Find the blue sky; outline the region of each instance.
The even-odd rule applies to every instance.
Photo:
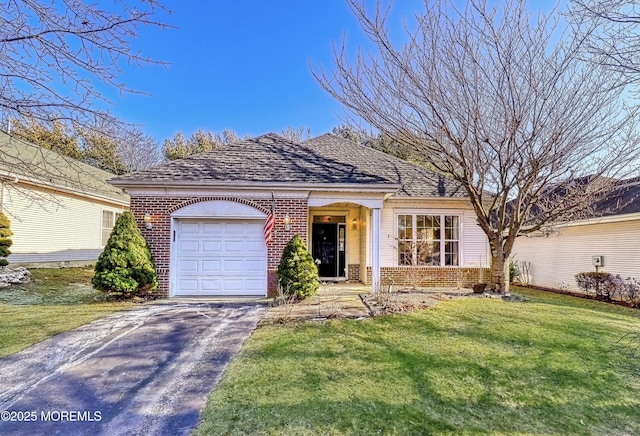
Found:
[[[189,134],[199,129],[221,132],[229,128],[241,135],[257,135],[271,131],[277,132],[290,126],[310,128],[313,135],[321,134],[340,124],[341,108],[318,84],[312,76],[309,64],[322,64],[327,70],[332,68],[332,42],[340,43],[344,34],[351,52],[366,41],[344,0],[221,0],[217,1],[166,1],[166,6],[174,12],[165,21],[177,29],[143,29],[134,46],[152,57],[170,63],[167,69],[159,67],[127,68],[122,78],[129,87],[151,95],[110,95],[114,105],[111,110],[125,121],[139,124],[144,132],[161,142],[179,131]],[[420,8],[421,0],[401,0],[393,4],[393,21],[401,25],[403,17]]]

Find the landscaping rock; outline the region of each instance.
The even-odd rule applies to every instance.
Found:
[[[30,272],[24,267],[16,267],[14,268],[4,268],[0,270],[0,288],[9,286],[9,284],[18,284],[29,283],[32,277]]]

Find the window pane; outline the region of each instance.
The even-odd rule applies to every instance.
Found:
[[[459,240],[459,217],[455,216],[445,216],[445,240]]]
[[[458,254],[459,244],[458,242],[445,242],[445,265],[458,266],[459,262]]]
[[[434,240],[440,238],[440,221],[439,217],[435,216],[423,215],[417,215],[416,222],[417,220],[417,227],[416,231],[418,235],[418,239],[423,240]]]
[[[408,265],[412,265],[412,259],[413,255],[412,252],[412,243],[405,241],[398,241],[398,264],[402,266]]]
[[[398,240],[409,240],[413,239],[413,221],[411,215],[398,215]]]
[[[102,214],[102,227],[105,228],[109,228],[113,227],[113,213],[109,211],[103,211]]]
[[[101,241],[103,246],[105,246],[107,244],[111,231],[111,229],[103,229],[102,232],[102,236]]]
[[[417,265],[440,266],[440,241],[433,241],[429,242],[423,242],[417,245]]]

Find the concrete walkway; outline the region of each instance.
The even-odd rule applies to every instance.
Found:
[[[252,303],[170,303],[145,305],[103,318],[72,331],[61,334],[0,360],[0,435],[188,435],[197,424],[208,395],[215,386],[227,364],[237,352],[267,310],[264,305]]]

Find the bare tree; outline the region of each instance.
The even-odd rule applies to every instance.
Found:
[[[458,182],[465,189],[480,226],[488,238],[491,253],[492,285],[502,291],[508,290],[508,262],[516,237],[532,233],[551,225],[584,216],[596,199],[608,192],[615,180],[637,169],[639,140],[634,130],[638,120],[637,109],[624,107],[620,75],[584,63],[581,56],[586,38],[569,27],[559,26],[558,12],[530,14],[524,0],[509,0],[499,7],[491,7],[483,0],[469,0],[461,11],[448,1],[425,2],[425,9],[415,14],[416,23],[407,24],[405,42],[398,45],[390,38],[387,24],[388,8],[381,4],[370,14],[358,0],[348,0],[348,4],[375,48],[374,55],[362,51],[351,61],[343,48],[335,50],[335,71],[329,74],[320,68],[314,74],[321,84],[356,119],[362,119],[380,131],[420,151],[425,161],[436,170]]]
[[[310,138],[311,136],[311,129],[303,126],[298,127],[300,128],[295,128],[289,125],[286,129],[282,129],[280,133],[281,136],[291,141],[296,142],[300,142]]]
[[[153,139],[134,127],[103,121],[88,128],[76,124],[76,131],[82,145],[83,153],[82,160],[89,164],[113,173],[119,175],[147,168],[162,162],[159,144]]]
[[[147,64],[155,62],[134,50],[130,43],[137,37],[140,26],[164,26],[157,17],[162,8],[157,0],[117,0],[107,3],[88,2],[81,0],[52,0],[47,2],[25,1],[5,1],[0,11],[0,105],[4,119],[28,117],[41,121],[64,118],[82,124],[92,121],[97,117],[111,119],[108,113],[99,109],[106,100],[102,91],[105,86],[123,92],[130,91],[120,79],[121,67],[126,64]]]
[[[640,6],[637,1],[627,0],[570,0],[571,8],[565,16],[583,30],[586,28],[587,43],[585,49],[589,61],[603,66],[613,71],[623,73],[629,83],[633,83],[637,85],[640,81]]]
[[[124,172],[129,173],[148,168],[159,164],[163,161],[158,142],[153,138],[145,134],[140,130],[136,128],[129,128],[126,133],[118,145],[118,153],[124,165]]]

